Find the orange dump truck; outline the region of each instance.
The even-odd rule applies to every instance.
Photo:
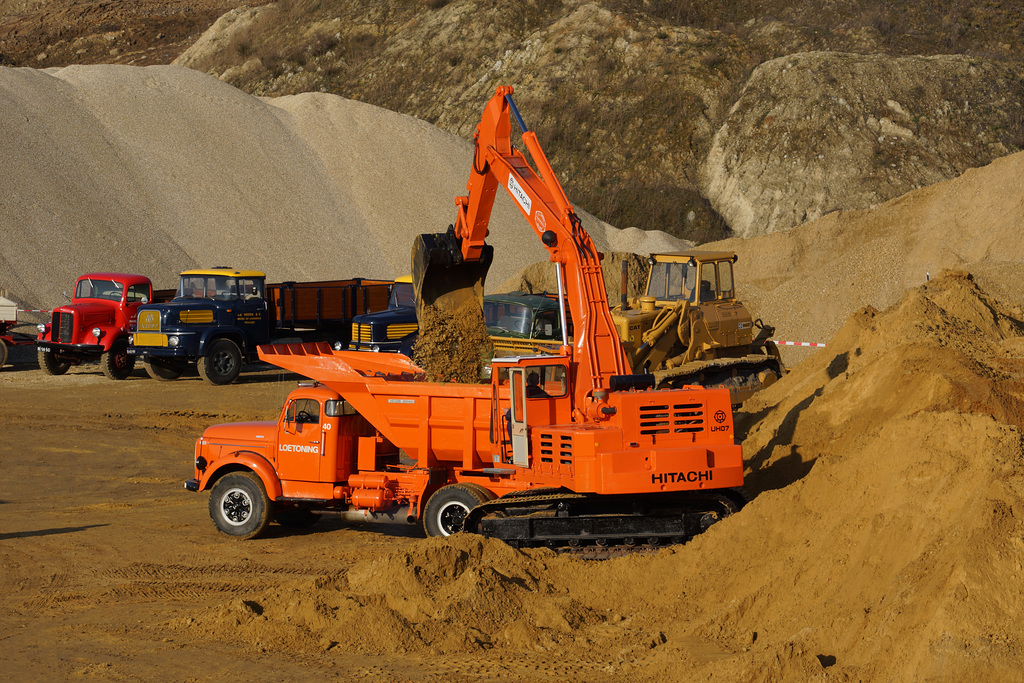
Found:
[[[632,374],[611,318],[598,253],[555,178],[533,134],[525,129],[511,99],[511,88],[502,88],[493,97],[478,128],[469,197],[457,197],[458,222],[446,233],[427,236],[414,250],[414,273],[441,281],[464,264],[476,273],[492,257],[483,241],[495,188],[501,184],[510,192],[550,253],[559,275],[561,330],[574,329],[572,345],[564,336],[558,354],[491,359],[489,379],[476,383],[427,382],[423,370],[403,355],[339,351],[324,343],[261,346],[260,359],[311,378],[289,395],[277,421],[209,427],[196,444],[195,477],[185,484],[190,491],[211,490],[210,514],[220,531],[242,538],[257,536],[274,519],[283,524],[305,524],[326,510],[354,519],[420,523],[429,536],[443,536],[466,529],[519,545],[632,547],[682,541],[742,506],[743,463],[741,446],[736,443],[728,390],[696,387],[655,391],[652,376]],[[510,114],[520,121],[523,139],[540,171],[536,173],[509,141]],[[421,291],[444,290],[436,281]]]

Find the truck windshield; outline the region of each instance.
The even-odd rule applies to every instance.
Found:
[[[501,332],[523,335],[530,335],[532,328],[532,312],[530,308],[524,305],[507,302],[491,301],[484,301],[484,317],[486,327]]]
[[[221,300],[231,300],[241,298],[239,288],[242,283],[238,278],[219,275],[188,275],[181,277],[177,294],[177,298],[201,298]],[[247,279],[243,282],[252,290],[254,281]],[[244,294],[250,294],[247,290]]]
[[[416,307],[412,283],[395,283],[391,295],[389,303],[389,308],[406,307]]]
[[[76,287],[75,298],[80,299],[90,298],[117,301],[122,301],[123,284],[115,281],[88,278],[79,281]]]
[[[652,265],[648,286],[647,295],[661,301],[679,301],[683,300],[694,301],[695,286],[697,279],[697,269],[686,262],[657,262]]]

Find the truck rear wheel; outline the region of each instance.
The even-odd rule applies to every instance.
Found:
[[[147,375],[153,379],[160,381],[169,381],[178,379],[184,372],[187,366],[187,361],[158,359],[146,358],[143,362]]]
[[[101,366],[103,373],[108,379],[119,380],[125,379],[133,372],[135,365],[135,356],[128,354],[128,345],[126,340],[120,340],[113,343],[108,351],[104,352],[101,357]]]
[[[257,537],[262,534],[270,523],[271,515],[271,505],[261,480],[253,472],[233,472],[222,477],[213,488],[209,502],[209,510],[212,520],[219,531],[243,540]]]
[[[39,349],[37,352],[38,363],[40,368],[44,373],[52,376],[63,375],[69,370],[71,363],[57,358],[55,354]]]
[[[214,385],[224,385],[233,382],[238,376],[241,369],[241,353],[238,345],[228,339],[221,339],[213,342],[206,355],[198,360],[198,371],[205,381]]]
[[[423,515],[423,525],[426,535],[430,537],[442,536],[446,537],[463,530],[463,523],[470,510],[480,504],[494,499],[494,495],[482,486],[470,483],[460,483],[445,486],[436,491],[428,500]]]

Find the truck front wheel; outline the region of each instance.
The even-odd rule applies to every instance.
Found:
[[[251,472],[233,472],[222,477],[213,488],[209,503],[210,515],[216,527],[223,533],[241,539],[254,538],[262,534],[270,523],[271,515],[271,505],[262,483],[258,476]]]
[[[228,339],[221,339],[214,342],[208,350],[207,354],[198,360],[198,371],[205,381],[214,385],[224,385],[233,382],[239,375],[241,368],[241,353],[238,345]]]
[[[39,349],[37,353],[38,363],[40,368],[44,373],[52,376],[63,375],[69,370],[71,363],[57,358],[55,354]]]
[[[147,375],[153,379],[161,381],[169,381],[178,379],[183,373],[187,365],[187,361],[158,359],[146,358],[143,362]]]
[[[442,536],[446,537],[463,530],[463,523],[470,510],[480,504],[493,499],[493,494],[482,486],[471,484],[451,484],[441,488],[431,495],[424,510],[423,525],[426,535],[431,537]]]
[[[119,380],[125,379],[131,374],[134,369],[135,363],[135,356],[128,354],[128,345],[126,340],[120,340],[113,343],[108,351],[104,352],[101,357],[101,366],[103,373],[108,379]]]

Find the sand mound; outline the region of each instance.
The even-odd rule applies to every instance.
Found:
[[[898,302],[906,290],[918,286],[945,269],[970,270],[986,290],[1005,302],[1024,303],[1024,280],[1020,276],[1024,253],[1024,152],[999,159],[985,167],[970,170],[957,178],[923,188],[867,210],[834,213],[786,232],[745,240],[735,239],[709,244],[706,248],[735,250],[740,256],[736,267],[739,295],[760,318],[776,327],[779,340],[828,342],[852,312],[868,305],[881,309]]]
[[[1020,429],[1024,415],[1024,325],[1017,314],[982,292],[967,273],[950,273],[910,292],[885,313],[866,308],[852,316],[832,344],[747,404],[739,424],[747,430],[748,484],[754,499],[744,510],[683,547],[605,562],[584,562],[540,550],[517,552],[498,542],[469,536],[421,541],[411,550],[364,561],[342,575],[234,601],[217,610],[198,610],[191,624],[218,634],[237,625],[244,640],[259,647],[460,655],[492,648],[488,658],[513,663],[520,652],[540,651],[579,665],[572,679],[600,680],[603,663],[632,666],[642,680],[676,679],[683,665],[690,680],[1009,680],[1017,678],[1023,643],[1016,621],[1022,605],[1019,576],[1024,556],[1024,456]]]
[[[413,118],[331,95],[311,94],[275,99],[254,98],[212,77],[181,67],[131,67],[106,65],[45,70],[0,68],[0,161],[5,171],[0,182],[0,222],[5,232],[0,248],[0,285],[17,301],[32,308],[56,305],[77,276],[90,271],[127,271],[149,275],[160,287],[174,286],[179,270],[199,266],[228,265],[265,270],[274,281],[356,277],[396,277],[410,272],[413,237],[422,232],[442,232],[455,217],[454,196],[464,194],[471,162],[471,144]],[[508,196],[498,196],[490,228],[496,256],[489,278],[492,287],[509,278],[524,264],[547,258],[547,253]],[[619,231],[582,212],[583,222],[599,247],[644,251],[678,244],[664,233]]]

